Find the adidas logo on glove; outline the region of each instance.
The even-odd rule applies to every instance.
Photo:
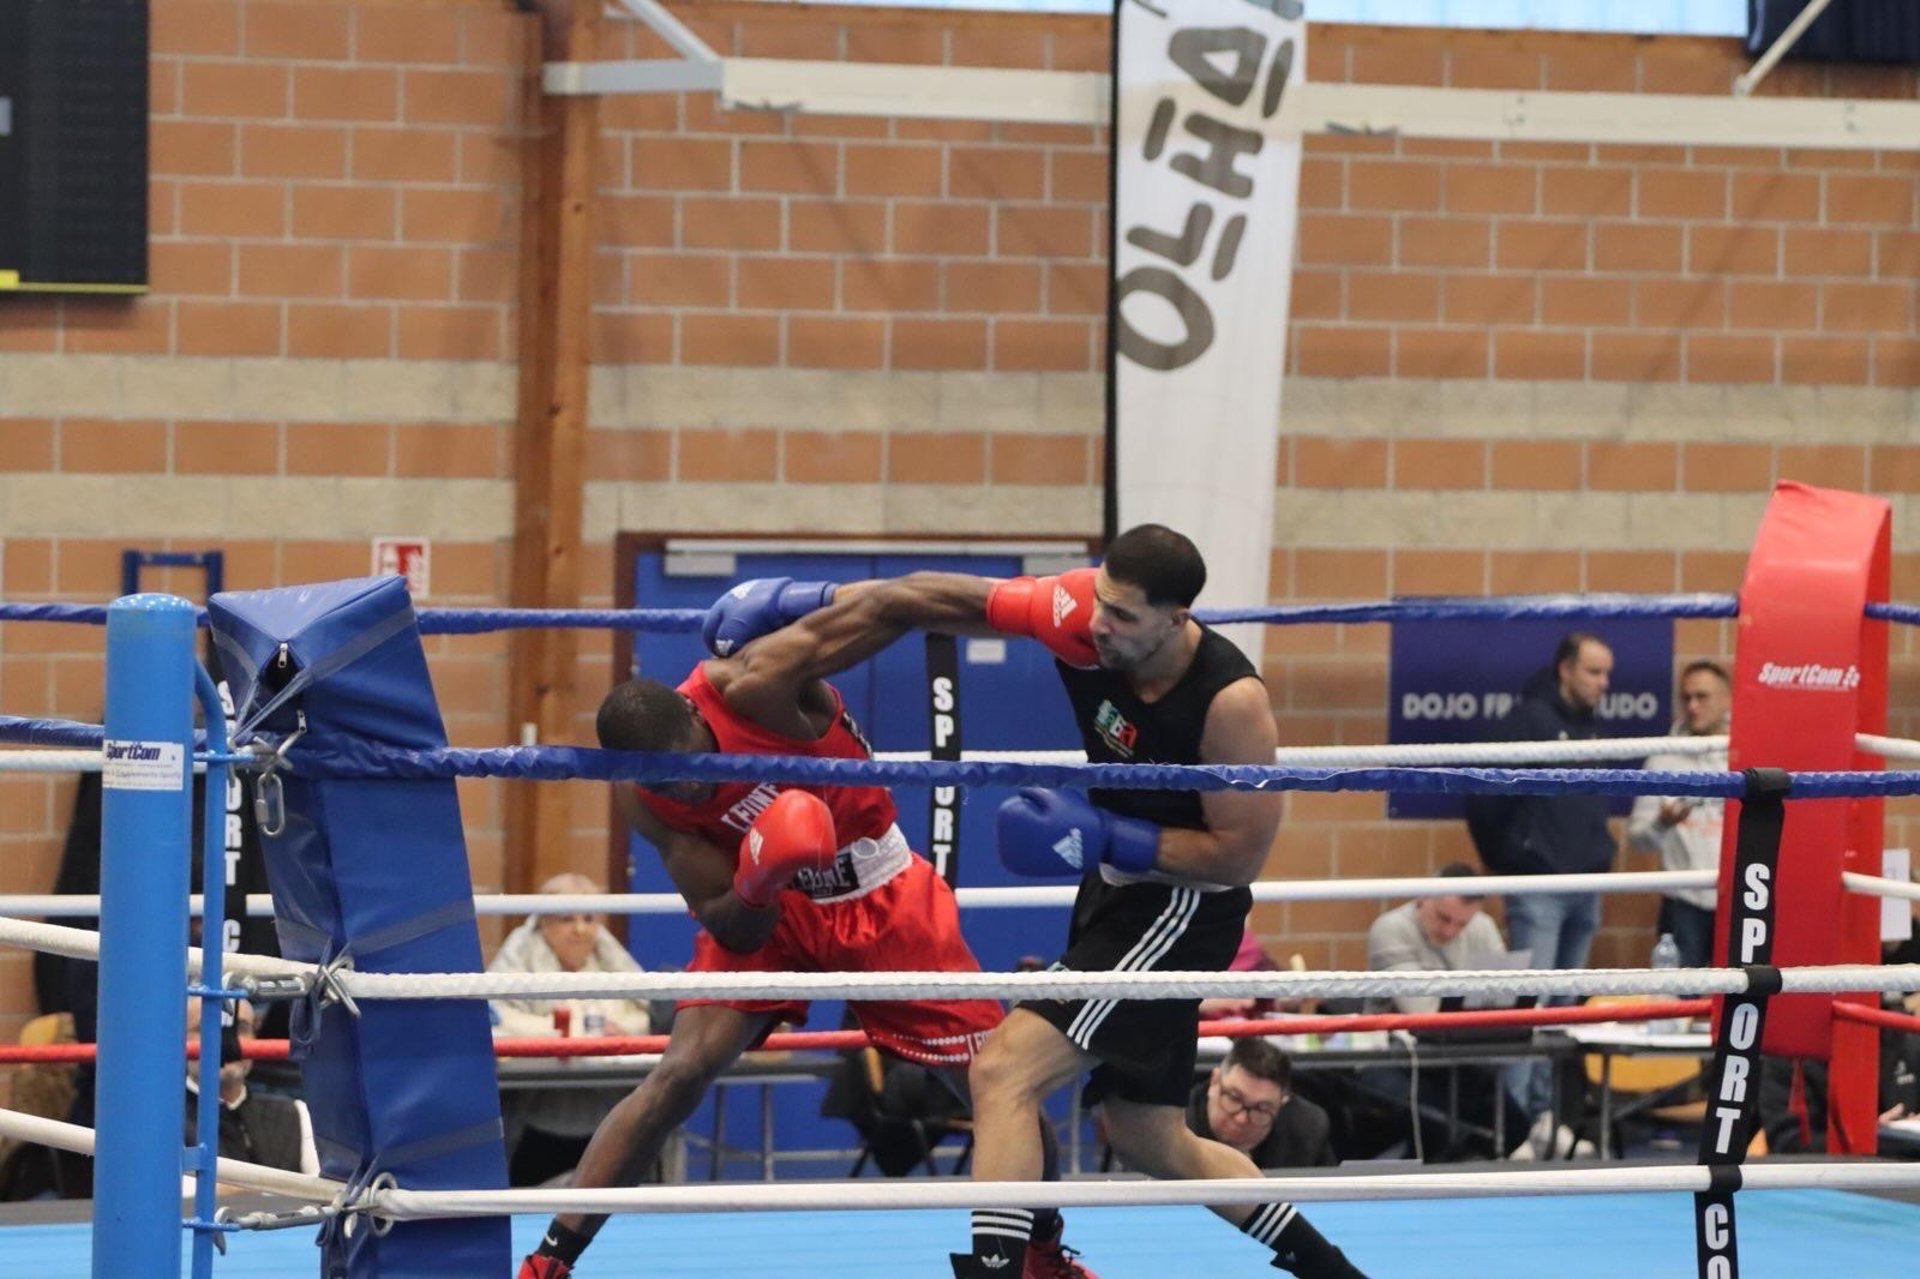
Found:
[[[752,862],[757,866],[761,861],[761,853],[764,843],[764,837],[758,827],[749,829],[747,840],[747,848]]]
[[[1063,625],[1064,620],[1074,612],[1077,606],[1077,602],[1069,591],[1062,585],[1056,583],[1052,592],[1051,605],[1053,627],[1057,629]]]
[[[1063,837],[1052,845],[1052,850],[1069,866],[1076,871],[1081,871],[1083,863],[1083,844],[1081,832],[1078,828],[1073,828]]]

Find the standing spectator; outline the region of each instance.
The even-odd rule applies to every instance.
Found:
[[[1540,796],[1473,796],[1468,805],[1468,826],[1486,869],[1493,874],[1593,873],[1608,870],[1615,853],[1603,796],[1569,795]],[[1590,740],[1600,736],[1594,711],[1609,687],[1614,658],[1609,646],[1594,635],[1574,631],[1559,642],[1552,667],[1529,680],[1515,709],[1500,723],[1499,736],[1512,741]],[[1531,950],[1535,968],[1584,968],[1598,919],[1597,897],[1589,892],[1518,895],[1507,903],[1507,922],[1513,948]]]
[[[1722,840],[1724,801],[1719,798],[1668,798],[1644,794],[1634,801],[1627,836],[1634,847],[1658,853],[1664,870],[1717,870]],[[1730,679],[1722,666],[1710,660],[1697,660],[1684,667],[1678,688],[1682,712],[1675,726],[1675,735],[1718,736],[1728,733],[1731,698]],[[1673,936],[1683,968],[1705,967],[1711,965],[1716,888],[1672,890],[1662,898],[1657,932]],[[1645,761],[1649,771],[1726,771],[1729,752],[1723,747],[1704,754],[1656,753]]]
[[[1286,1054],[1266,1039],[1249,1037],[1236,1040],[1227,1056],[1192,1091],[1186,1113],[1188,1128],[1201,1138],[1219,1141],[1246,1154],[1260,1169],[1330,1166],[1338,1162],[1330,1141],[1330,1117],[1319,1105],[1291,1093],[1292,1063]]]
[[[1602,796],[1563,794],[1547,796],[1472,796],[1467,807],[1468,828],[1487,870],[1495,874],[1523,875],[1603,872],[1610,868],[1617,847],[1607,825],[1607,800]],[[1590,740],[1600,736],[1594,712],[1609,687],[1614,661],[1610,646],[1593,634],[1573,631],[1559,641],[1551,667],[1529,680],[1516,707],[1501,723],[1499,735],[1513,741]],[[1586,966],[1599,915],[1598,900],[1593,893],[1555,892],[1511,896],[1505,905],[1512,948],[1529,952],[1535,969],[1574,969]],[[1516,1090],[1529,1114],[1537,1119],[1551,1110],[1552,1077],[1549,1062],[1520,1067]]]
[[[504,1098],[510,1152],[509,1179],[512,1186],[539,1185],[573,1169],[602,1117],[628,1093],[626,1087],[516,1090]],[[545,912],[534,915],[507,937],[488,968],[489,972],[555,973],[562,972],[632,973],[641,969],[605,926],[602,915],[578,912]],[[492,999],[495,1033],[504,1037],[646,1034],[651,1026],[646,1002],[617,999],[562,1001],[537,999]],[[542,894],[595,894],[605,890],[582,874],[556,875],[541,886]],[[564,1029],[555,1013],[565,1008]]]

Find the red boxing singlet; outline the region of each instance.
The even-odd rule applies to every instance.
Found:
[[[833,872],[793,886],[811,897],[832,899],[870,885],[880,867],[871,861],[874,842],[887,845],[889,871],[897,871],[904,847],[895,829],[896,806],[884,787],[803,785],[795,787],[821,797],[832,815],[841,852]],[[827,685],[834,702],[832,722],[827,732],[813,741],[789,738],[744,719],[729,707],[698,665],[678,689],[692,701],[714,737],[719,753],[734,755],[787,755],[823,758],[869,759],[870,747],[847,711],[838,691]],[[720,848],[734,850],[756,817],[769,806],[785,785],[777,783],[728,782],[717,784],[711,797],[702,804],[686,804],[637,787],[635,794],[645,808],[669,828],[697,835]],[[862,867],[852,864],[856,852],[864,856]]]

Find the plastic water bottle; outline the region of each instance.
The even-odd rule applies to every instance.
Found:
[[[1671,933],[1662,933],[1651,952],[1650,967],[1654,970],[1677,970],[1680,966],[1679,949]],[[1675,1034],[1685,1032],[1685,1023],[1683,1019],[1660,1019],[1647,1024],[1651,1032],[1657,1034]],[[1657,999],[1678,999],[1678,995],[1657,995]]]

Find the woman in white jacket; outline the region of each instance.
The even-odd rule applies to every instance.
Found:
[[[540,1185],[572,1171],[603,1115],[627,1094],[626,1087],[517,1089],[502,1095],[510,1155],[509,1179],[512,1186]],[[641,971],[638,964],[605,926],[602,915],[573,912],[535,914],[506,938],[488,968],[488,972],[585,972],[624,973]],[[650,1030],[649,1007],[644,1001],[621,999],[572,1000],[496,999],[490,1001],[496,1037],[638,1035]],[[569,873],[553,877],[539,888],[542,894],[594,894],[605,891],[584,875]]]

